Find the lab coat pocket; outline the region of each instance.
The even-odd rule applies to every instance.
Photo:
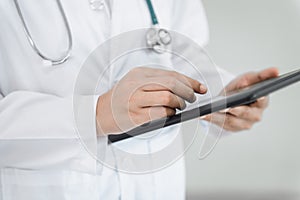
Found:
[[[96,188],[96,176],[91,175],[72,171],[34,171],[14,169],[1,169],[1,192],[0,199],[3,200],[54,200],[68,200],[97,199],[98,196]]]

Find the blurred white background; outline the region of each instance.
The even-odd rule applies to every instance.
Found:
[[[276,93],[271,96],[271,104],[264,116],[263,122],[255,126],[252,130],[234,135],[221,140],[211,155],[204,160],[198,160],[197,155],[199,151],[200,141],[196,141],[186,155],[187,165],[187,183],[188,199],[219,200],[272,200],[300,200],[300,116],[300,83]],[[248,71],[261,69],[271,66],[277,66],[281,73],[300,67],[300,0],[203,0],[207,13],[210,29],[210,43],[207,48],[211,56],[218,65],[233,73],[238,74]]]

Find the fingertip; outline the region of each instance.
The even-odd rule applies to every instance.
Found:
[[[199,119],[204,120],[206,119],[206,116],[203,116],[199,117]]]
[[[279,74],[279,69],[276,67],[272,67],[268,69],[270,69],[270,72],[271,70],[274,76],[278,76]]]
[[[184,110],[187,106],[185,102],[184,101],[182,105],[181,103],[180,110]]]
[[[279,71],[277,67],[270,67],[270,68],[263,70],[263,72],[267,78],[271,78],[279,76]]]
[[[207,93],[207,89],[208,90],[206,86],[202,84],[200,86],[200,93],[203,94]]]
[[[210,121],[210,115],[205,115],[203,116],[200,117],[201,120]]]
[[[262,97],[258,99],[257,100],[253,105],[261,108],[266,108],[268,106],[269,102],[269,97],[267,96],[263,97]]]
[[[228,109],[220,110],[219,112],[224,114],[230,111],[230,108],[226,108]]]
[[[261,102],[262,101],[266,101],[267,99],[267,97],[265,96],[264,97],[260,97],[260,98],[256,100]]]
[[[192,103],[196,101],[197,99],[196,95],[194,93],[193,98],[188,102],[191,103]]]

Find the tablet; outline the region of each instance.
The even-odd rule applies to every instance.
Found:
[[[173,116],[154,120],[132,129],[127,132],[117,135],[108,135],[109,143],[112,143],[127,139],[145,133],[176,124],[193,119],[212,113],[220,111],[224,109],[254,103],[258,99],[285,87],[300,81],[300,69],[299,69],[292,72],[270,79],[255,84],[226,94],[226,96],[220,96],[214,97],[208,101],[200,103],[198,103],[199,107],[186,111],[184,111]]]

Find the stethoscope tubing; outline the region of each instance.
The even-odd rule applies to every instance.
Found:
[[[21,10],[18,0],[14,0],[15,6],[20,19],[26,36],[32,48],[36,53],[39,56],[45,61],[51,62],[51,65],[59,65],[65,62],[70,58],[73,46],[73,39],[71,29],[67,18],[64,9],[60,0],[56,0],[58,5],[59,10],[62,16],[64,24],[67,30],[68,40],[68,47],[65,53],[61,57],[57,58],[51,58],[45,55],[38,47],[33,38],[27,25]],[[167,46],[171,43],[172,39],[171,34],[165,29],[160,28],[157,16],[152,3],[151,0],[146,0],[149,11],[151,18],[152,26],[149,30],[146,37],[147,45],[155,52],[160,54],[165,52]]]
[[[52,65],[58,65],[63,63],[67,61],[71,55],[71,53],[73,45],[73,40],[70,26],[67,19],[66,15],[60,0],[56,0],[61,14],[62,15],[64,24],[67,30],[68,40],[68,46],[67,50],[65,54],[58,58],[51,58],[47,56],[43,53],[41,51],[38,47],[34,41],[32,36],[31,35],[29,30],[22,13],[18,0],[14,0],[15,6],[17,10],[17,12],[22,23],[24,31],[29,42],[34,51],[40,56],[43,60],[51,62]]]

